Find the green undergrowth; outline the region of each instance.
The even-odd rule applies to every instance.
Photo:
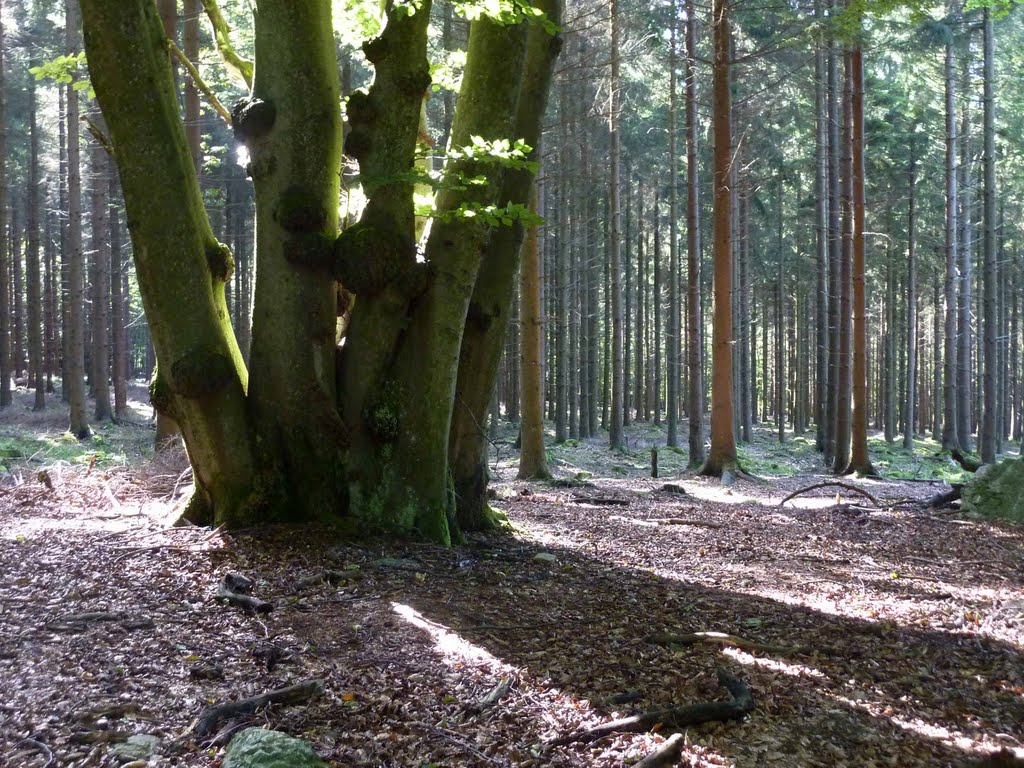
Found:
[[[869,437],[869,451],[873,465],[878,473],[891,479],[922,480],[937,480],[952,483],[966,482],[971,476],[952,460],[948,452],[943,451],[939,443],[929,438],[915,439],[913,450],[903,448],[902,442],[887,443],[881,436]]]
[[[48,433],[16,428],[6,428],[0,432],[0,462],[7,471],[17,466],[43,467],[57,463],[82,464],[94,463],[101,466],[119,466],[139,461],[152,455],[153,432],[146,428],[109,424],[93,428],[93,434],[85,440],[79,440],[69,433]]]

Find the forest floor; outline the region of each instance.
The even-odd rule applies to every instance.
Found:
[[[954,766],[978,764],[986,754],[1024,758],[1024,529],[965,517],[954,510],[929,511],[923,505],[955,472],[926,443],[907,453],[873,442],[877,465],[907,479],[849,479],[879,503],[840,486],[812,489],[781,505],[792,491],[836,479],[825,474],[810,445],[796,438],[780,449],[766,427],[743,454],[762,481],[739,480],[730,488],[684,471],[685,455],[662,449],[660,479],[650,479],[650,447],[662,437],[659,428],[631,426],[629,450],[612,454],[596,440],[550,450],[558,483],[515,481],[515,452],[497,440],[493,503],[507,513],[515,529],[448,548],[390,542],[339,543],[325,530],[220,531],[167,527],[167,515],[188,491],[188,472],[180,452],[152,461],[147,407],[135,402],[138,425],[112,426],[81,447],[62,439],[63,413],[30,414],[24,391],[0,425],[0,566],[0,765],[24,768],[63,766],[219,766],[226,730],[254,722],[306,738],[335,766],[628,766],[663,746],[672,729],[664,712],[649,718],[642,732],[600,734],[586,729],[632,714],[731,698],[715,681],[718,667],[746,686],[754,707],[739,719],[687,727],[674,766]],[[213,725],[207,737],[194,734],[203,709],[308,680],[322,681],[322,696]],[[218,584],[228,572],[253,579],[253,596],[272,603],[273,611],[255,614],[217,601]],[[127,738],[141,733],[160,740],[150,759],[118,754]]]

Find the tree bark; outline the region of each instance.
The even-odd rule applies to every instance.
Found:
[[[86,409],[84,345],[84,256],[82,248],[82,227],[78,91],[74,90],[74,82],[66,86],[68,138],[68,214],[67,245],[64,256],[68,261],[68,280],[64,359],[64,373],[69,405],[69,431],[81,441],[91,435]],[[69,52],[80,49],[80,25],[79,0],[66,0],[66,41]]]
[[[948,450],[959,450],[961,446],[957,371],[959,350],[957,341],[958,283],[957,269],[958,199],[956,101],[955,90],[955,60],[952,30],[949,30],[944,55],[945,158],[945,253],[944,320],[943,419],[942,446]],[[955,7],[954,0],[947,2],[947,24],[951,26]]]
[[[680,312],[678,282],[679,269],[677,228],[678,222],[677,84],[678,53],[677,49],[678,27],[678,13],[676,0],[672,0],[670,6],[669,95],[669,122],[668,131],[669,167],[669,216],[668,321],[666,329],[666,376],[667,380],[666,395],[666,444],[670,447],[678,447],[679,390],[680,374]]]
[[[10,357],[11,341],[9,320],[10,312],[8,287],[10,283],[10,275],[8,255],[9,243],[7,233],[7,185],[6,142],[7,137],[5,72],[7,47],[3,20],[0,14],[0,408],[12,404]]]
[[[40,249],[39,190],[40,186],[39,171],[39,140],[37,122],[36,90],[34,82],[29,87],[30,174],[26,200],[26,226],[27,242],[25,254],[27,299],[27,329],[29,372],[29,384],[35,388],[33,411],[42,411],[45,407],[45,381],[43,371],[43,336]]]
[[[704,431],[704,378],[701,270],[700,213],[698,153],[697,80],[697,37],[695,0],[687,0],[686,43],[686,117],[687,185],[687,289],[688,295],[687,314],[688,352],[688,463],[691,469],[698,469],[705,460]]]
[[[610,0],[609,10],[611,27],[611,74],[609,108],[609,199],[610,232],[609,248],[611,327],[611,394],[609,430],[609,445],[612,450],[623,447],[623,407],[624,391],[623,368],[623,314],[622,307],[620,221],[620,173],[619,92],[620,69],[618,0]],[[674,437],[674,420],[678,414],[673,415],[670,404],[670,429]],[[675,243],[673,238],[673,253],[675,253]],[[675,178],[671,189],[675,190]],[[679,354],[674,353],[677,362]],[[674,148],[674,131],[672,142]],[[673,270],[673,287],[675,282]],[[675,337],[678,342],[678,332]]]
[[[907,304],[906,345],[907,367],[905,395],[903,448],[914,449],[914,429],[917,377],[917,339],[916,250],[916,200],[915,191],[917,176],[916,138],[912,135],[910,141],[910,156],[908,176],[908,213],[907,284],[906,288]],[[916,129],[916,123],[910,130]]]
[[[110,399],[109,377],[110,365],[109,327],[110,311],[110,275],[109,224],[107,218],[107,185],[108,166],[105,150],[94,140],[91,145],[92,195],[91,237],[93,265],[90,276],[92,292],[92,388],[95,401],[94,417],[96,422],[108,421],[113,418]]]
[[[732,279],[732,191],[729,186],[731,158],[730,42],[729,0],[714,0],[712,7],[713,46],[714,50],[713,77],[714,195],[714,246],[712,372],[711,448],[700,473],[709,476],[721,476],[736,469],[737,457],[733,416],[732,322],[731,303]]]
[[[517,477],[521,479],[543,479],[551,476],[546,464],[544,440],[543,399],[543,348],[544,316],[542,311],[540,274],[542,261],[537,226],[532,226],[527,229],[520,268],[520,316],[522,344],[522,361],[520,366],[522,402],[521,439],[520,459]],[[535,188],[532,195],[533,210],[537,210],[538,195]]]
[[[867,440],[868,418],[869,420],[865,279],[866,272],[865,253],[865,224],[866,214],[865,181],[864,94],[864,73],[862,48],[858,42],[851,52],[850,63],[852,68],[851,89],[851,122],[852,252],[852,272],[850,284],[852,291],[852,406],[851,457],[847,471],[862,474],[876,474],[870,459]]]
[[[997,291],[996,243],[995,166],[994,45],[991,15],[988,6],[981,10],[983,14],[983,230],[982,252],[984,280],[983,295],[984,339],[983,400],[980,453],[983,463],[993,463],[996,457],[998,351],[997,346]]]

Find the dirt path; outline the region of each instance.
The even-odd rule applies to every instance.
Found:
[[[51,473],[52,491],[37,481],[0,491],[0,766],[118,766],[112,746],[132,733],[157,735],[161,752],[149,765],[216,766],[218,750],[194,739],[191,728],[203,707],[309,679],[323,680],[325,695],[308,706],[276,707],[251,719],[310,739],[322,755],[338,766],[623,766],[661,745],[661,733],[622,734],[555,747],[552,741],[610,719],[662,706],[728,698],[715,681],[719,665],[747,683],[757,708],[743,720],[689,728],[680,766],[959,766],[1004,747],[1024,756],[1024,536],[1021,529],[924,514],[909,507],[864,511],[845,507],[872,504],[843,490],[823,488],[779,508],[781,497],[816,478],[739,482],[731,489],[687,476],[672,478],[688,495],[659,491],[662,481],[598,478],[579,488],[499,482],[497,501],[518,527],[515,536],[479,539],[457,548],[382,545],[336,546],[324,532],[267,531],[233,535],[162,527],[174,473],[147,479],[126,468],[98,471],[69,467]],[[255,579],[254,594],[275,604],[271,614],[252,615],[214,601],[218,580],[231,570]],[[861,481],[862,487],[884,502],[932,494],[929,484]],[[733,648],[716,638],[693,645],[665,645],[653,635],[721,632],[756,644]],[[329,568],[334,583],[298,584]],[[506,680],[496,704],[485,698]]]

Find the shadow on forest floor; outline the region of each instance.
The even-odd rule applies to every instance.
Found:
[[[553,739],[633,711],[726,697],[715,682],[715,667],[724,666],[748,683],[757,708],[742,721],[689,728],[680,765],[791,766],[961,766],[1003,748],[1024,754],[1024,537],[1020,528],[935,516],[908,508],[857,513],[834,507],[835,488],[807,492],[780,509],[780,498],[821,478],[784,478],[732,487],[686,475],[674,479],[688,494],[666,494],[655,480],[594,474],[587,488],[557,488],[541,483],[499,482],[497,502],[518,526],[515,535],[481,537],[454,549],[392,543],[337,545],[329,532],[278,530],[227,535],[203,529],[166,529],[159,520],[168,506],[129,470],[79,468],[56,476],[53,490],[29,482],[0,495],[0,765],[117,766],[111,746],[137,732],[161,738],[159,765],[215,766],[218,752],[191,738],[191,724],[204,707],[315,677],[325,682],[325,695],[307,706],[277,707],[252,719],[309,739],[336,766],[622,766],[655,749],[661,734],[624,734],[554,747]],[[250,615],[212,600],[219,578],[234,570],[256,579],[255,593],[276,606],[270,615]],[[650,641],[652,634],[729,633],[767,648],[748,651],[712,643],[673,648]],[[881,499],[924,498],[934,491],[929,484],[858,480]],[[493,706],[485,698],[504,678],[513,685]],[[336,571],[334,583],[299,583],[327,568]]]

